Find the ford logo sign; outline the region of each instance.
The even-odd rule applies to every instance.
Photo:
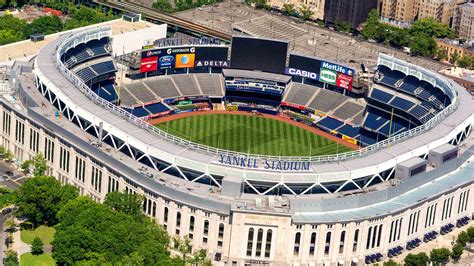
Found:
[[[168,56],[164,56],[159,59],[159,61],[163,63],[168,62],[170,62],[174,60],[174,57],[172,56],[166,55]]]

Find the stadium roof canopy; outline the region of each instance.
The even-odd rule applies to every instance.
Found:
[[[264,72],[246,70],[228,69],[223,69],[223,74],[224,76],[228,76],[240,78],[256,79],[269,80],[277,82],[288,83],[290,82],[291,78],[290,76],[275,74]]]

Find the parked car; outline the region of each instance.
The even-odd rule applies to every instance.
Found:
[[[5,174],[11,177],[15,175],[14,174],[12,171],[6,171]]]

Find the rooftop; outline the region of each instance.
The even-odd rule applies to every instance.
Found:
[[[469,82],[474,82],[474,70],[470,70],[458,67],[452,67],[439,71],[439,72],[446,75],[457,78],[462,79]]]

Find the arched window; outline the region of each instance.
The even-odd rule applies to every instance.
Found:
[[[377,242],[377,247],[380,247],[381,241],[381,237],[383,225],[380,225],[379,228]]]
[[[372,227],[369,227],[368,233],[367,236],[366,249],[369,249],[370,247],[371,237],[372,231]]]
[[[254,229],[252,228],[250,228],[248,234],[247,250],[246,254],[247,256],[251,256],[252,255],[253,243],[254,233]]]
[[[300,246],[301,234],[300,232],[297,232],[295,236],[294,247],[294,255],[299,255]]]
[[[354,234],[353,249],[352,251],[355,252],[357,251],[358,246],[359,230],[360,229],[356,229]]]
[[[168,207],[165,207],[164,210],[164,223],[167,223],[168,221],[168,216],[169,212]]]
[[[324,254],[327,255],[328,255],[330,251],[331,237],[332,233],[330,232],[329,231],[326,235],[325,246]]]
[[[266,237],[265,252],[265,257],[268,258],[270,257],[271,250],[272,234],[272,230],[270,229],[268,230],[267,231]]]
[[[152,216],[155,217],[156,217],[156,202],[153,202],[152,205]]]
[[[316,243],[316,237],[317,235],[314,231],[311,235],[310,243],[309,254],[310,256],[314,256],[315,255]]]
[[[209,222],[210,221],[206,220],[204,222],[204,228],[203,233],[206,237],[208,235],[209,229]]]
[[[221,239],[224,237],[224,224],[220,223],[219,225],[218,234],[218,238]]]
[[[371,248],[374,248],[376,243],[377,235],[377,231],[378,225],[377,225],[373,227],[373,232],[372,239]]]
[[[263,229],[259,229],[257,234],[256,251],[256,256],[259,257],[261,256],[262,245],[263,239]]]
[[[195,218],[194,216],[190,216],[189,227],[189,231],[192,232],[194,231],[195,222]]]
[[[342,254],[344,249],[345,236],[346,232],[344,231],[341,232],[339,247],[339,254]]]
[[[176,227],[177,227],[179,228],[181,224],[181,213],[178,211],[176,215]]]

